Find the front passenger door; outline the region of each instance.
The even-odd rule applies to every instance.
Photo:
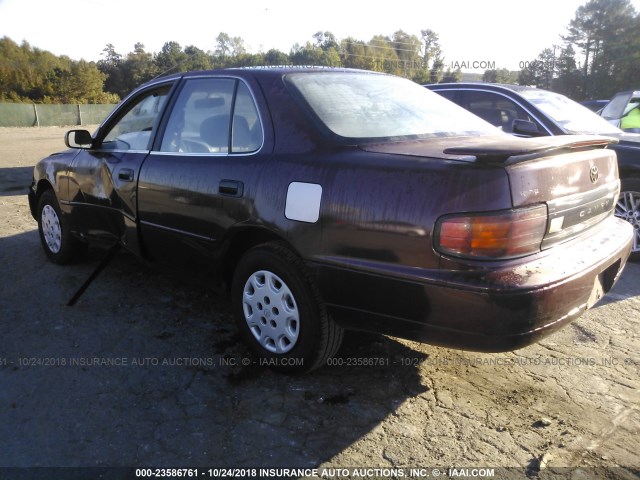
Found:
[[[69,204],[84,230],[82,234],[107,243],[121,242],[132,251],[138,252],[137,231],[137,184],[139,172],[142,164],[148,155],[158,123],[173,83],[169,82],[146,90],[137,95],[120,108],[113,119],[99,130],[92,149],[80,151],[73,161],[70,179]]]

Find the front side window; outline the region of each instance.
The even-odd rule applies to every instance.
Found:
[[[357,140],[364,139],[423,138],[449,136],[496,135],[494,127],[437,94],[411,81],[394,76],[369,73],[339,72],[315,72],[311,73],[295,73],[287,75],[286,80],[300,95],[326,128],[338,136]]]
[[[171,85],[164,86],[144,94],[133,102],[122,117],[110,129],[102,141],[102,148],[110,150],[148,150],[152,134],[169,92]]]
[[[543,112],[561,127],[569,134],[597,134],[620,133],[619,129],[608,122],[603,118],[581,105],[560,94],[542,90],[531,89],[520,91],[521,95]]]
[[[256,151],[262,145],[262,130],[255,104],[245,84],[237,80],[226,78],[187,79],[179,95],[170,115],[160,148],[164,152],[195,153],[240,153]]]

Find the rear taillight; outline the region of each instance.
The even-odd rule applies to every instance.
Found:
[[[540,205],[530,208],[487,213],[472,213],[448,215],[440,218],[436,224],[434,240],[436,250],[443,254],[448,255],[469,258],[487,259],[514,258],[539,252],[546,230],[548,217],[546,205]]]

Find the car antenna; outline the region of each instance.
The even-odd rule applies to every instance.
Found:
[[[112,246],[109,249],[98,265],[87,279],[69,301],[66,306],[73,306],[86,290],[95,279],[102,271],[112,260],[121,247],[120,243],[117,242]]]
[[[156,79],[164,76],[183,65],[188,59],[189,58],[185,58],[169,68],[155,76],[150,81],[156,80]]]

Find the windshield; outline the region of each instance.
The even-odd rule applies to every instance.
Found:
[[[500,134],[495,127],[438,95],[411,81],[394,76],[356,72],[318,72],[314,73],[294,73],[287,76],[287,81],[294,86],[324,125],[335,134],[351,139],[414,138],[481,135],[495,135]]]
[[[524,90],[519,92],[522,96],[528,100],[554,121],[569,134],[614,134],[621,133],[621,130],[611,124],[604,119],[587,108],[562,95],[544,90]]]

